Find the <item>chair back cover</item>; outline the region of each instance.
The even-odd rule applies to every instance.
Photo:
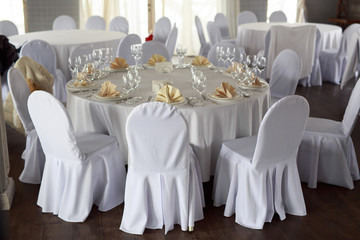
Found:
[[[72,58],[79,56],[92,54],[94,48],[92,44],[83,44],[75,47],[71,52],[69,57]]]
[[[30,115],[40,140],[45,155],[55,156],[58,158],[73,161],[81,161],[84,157],[77,146],[73,126],[70,118],[63,104],[52,95],[44,91],[38,90],[40,91],[34,91],[30,96],[28,100],[28,107]]]
[[[230,38],[228,22],[227,17],[222,13],[217,13],[215,16],[214,21],[215,25],[219,28],[222,39],[228,39]]]
[[[166,41],[171,30],[171,23],[168,17],[161,17],[155,24],[154,28],[153,39],[153,40],[158,41],[164,44],[165,44]]]
[[[177,40],[178,32],[178,30],[175,24],[171,31],[166,41],[165,46],[168,51],[169,55],[169,61],[171,60],[174,52]]]
[[[85,29],[91,30],[89,29],[96,30],[105,30],[106,28],[106,23],[104,18],[103,17],[94,15],[88,18],[85,24]]]
[[[66,15],[60,15],[62,16],[58,16],[53,22],[52,29],[55,30],[60,30],[67,29],[69,30],[78,28],[76,26],[75,20],[70,16]]]
[[[356,78],[355,72],[359,73],[360,53],[360,32],[355,32],[352,37],[351,45],[349,47],[349,51],[347,52],[347,56],[346,65],[344,69],[344,72],[342,76],[341,83],[341,89],[355,76]]]
[[[347,106],[344,114],[342,122],[344,130],[344,134],[347,136],[350,136],[354,127],[359,114],[360,106],[360,81],[358,80],[352,92]]]
[[[118,57],[122,57],[126,60],[129,65],[134,65],[135,63],[134,57],[131,54],[131,45],[136,44],[141,44],[141,38],[136,34],[129,34],[123,38],[122,39],[119,44],[117,49],[116,56]]]
[[[167,59],[167,61],[170,61],[170,59],[168,51],[165,46],[165,45],[160,42],[154,41],[149,41],[144,43],[143,42],[142,49],[143,55],[141,60],[140,61],[141,64],[146,64],[148,61],[151,56],[152,58],[152,55],[157,54],[161,55]]]
[[[272,13],[271,14],[269,18],[269,22],[287,22],[287,18],[284,12],[282,11],[276,11]]]
[[[290,159],[295,160],[309,114],[309,106],[307,101],[304,97],[293,95],[295,96],[288,96],[278,101],[273,105],[270,108],[265,115],[260,125],[253,159],[252,163],[255,168],[269,167],[271,165],[278,163],[287,161]]]
[[[251,11],[243,11],[239,13],[237,17],[237,24],[238,26],[242,24],[256,22],[258,21],[256,15]]]
[[[282,98],[286,96],[295,94],[295,91],[298,83],[302,65],[301,60],[298,56],[294,50],[286,49],[279,53],[279,54],[276,58],[272,66],[270,81],[269,83],[270,87],[271,96],[277,98]]]
[[[343,33],[338,53],[338,56],[345,57],[347,56],[347,53],[350,48],[353,35],[355,33],[359,31],[360,31],[360,24],[352,24],[346,28]]]
[[[209,43],[206,41],[204,33],[202,24],[199,17],[197,16],[195,16],[195,23],[197,30],[200,42],[200,47],[199,54],[197,55],[206,56],[207,56],[208,52],[210,48],[210,47]]]
[[[210,45],[212,46],[217,43],[221,41],[221,34],[219,29],[214,22],[210,21],[208,21],[207,25],[207,29],[210,40]]]
[[[216,54],[216,47],[218,46],[222,46],[226,48],[228,47],[231,48],[235,48],[236,50],[234,61],[234,62],[238,62],[239,60],[240,51],[244,52],[245,52],[244,50],[242,51],[242,48],[240,48],[236,47],[233,43],[228,42],[224,41],[226,42],[221,42],[217,43],[211,47],[208,53],[207,57],[210,63],[214,65],[214,66],[218,66],[219,65]],[[221,62],[220,65],[222,66]]]
[[[12,22],[8,20],[2,20],[4,21],[0,21],[0,34],[9,37],[9,36],[18,35],[18,30],[16,25]]]
[[[121,16],[116,16],[110,21],[109,26],[109,30],[112,31],[116,31],[123,32],[127,34],[128,34],[129,30],[129,26],[128,22],[126,18]]]

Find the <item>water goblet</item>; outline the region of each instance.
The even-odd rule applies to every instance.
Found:
[[[142,97],[140,96],[138,96],[139,90],[139,86],[141,82],[141,78],[137,69],[131,69],[127,72],[128,78],[132,81],[134,81],[134,91],[136,91],[134,98],[133,96],[134,101],[137,101],[142,99]]]
[[[184,57],[187,52],[187,49],[181,45],[177,45],[176,50],[177,56],[178,54],[179,60],[177,61],[179,61],[178,65],[179,66],[175,67],[179,69],[186,68],[186,65],[184,63]]]
[[[259,72],[259,76],[262,77],[262,73],[264,70],[266,66],[266,58],[264,57],[260,57],[262,56],[258,57],[257,62],[257,69]]]
[[[128,74],[124,74],[123,76],[122,83],[122,87],[123,91],[127,94],[127,99],[126,104],[130,104],[129,105],[136,103],[135,102],[133,98],[133,94],[135,85],[136,84],[134,80],[129,77]]]

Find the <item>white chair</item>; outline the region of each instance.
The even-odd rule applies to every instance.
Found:
[[[117,31],[122,32],[128,34],[129,30],[129,26],[128,22],[126,18],[121,16],[116,16],[110,21],[109,26],[109,30],[112,31]]]
[[[8,72],[8,84],[11,95],[13,100],[14,106],[20,118],[22,124],[24,128],[26,136],[26,147],[21,157],[24,159],[24,168],[19,178],[20,181],[27,183],[36,184],[40,184],[41,182],[45,161],[45,156],[42,149],[39,139],[28,111],[27,102],[30,92],[29,87],[23,75],[18,69],[14,68],[10,68]]]
[[[122,57],[126,60],[129,65],[134,65],[135,63],[134,57],[131,54],[131,45],[136,44],[141,44],[141,40],[139,36],[136,34],[129,34],[123,38],[122,39],[119,44],[117,49],[116,56],[118,57]]]
[[[245,49],[236,47],[235,45],[229,42],[221,42],[217,43],[211,47],[207,56],[208,60],[212,65],[216,66],[221,65],[219,66],[223,66],[221,62],[220,65],[217,59],[216,50],[217,46],[222,46],[226,49],[227,47],[231,48],[235,48],[236,52],[235,55],[234,62],[239,62],[239,57],[240,53],[245,53]],[[227,61],[225,66],[227,67],[229,66],[229,62]]]
[[[170,33],[165,43],[165,46],[169,54],[169,60],[170,62],[173,56],[177,40],[178,32],[178,30],[176,26],[174,24],[174,26],[170,32]]]
[[[321,45],[321,33],[318,28],[316,32],[316,41],[315,46],[314,61],[313,66],[311,72],[311,74],[306,80],[308,86],[321,86],[322,84],[322,78],[320,62],[319,57],[320,52],[321,48],[320,43]]]
[[[219,42],[221,42],[221,34],[219,29],[214,22],[210,21],[208,21],[207,25],[207,29],[210,40],[210,46],[212,46]]]
[[[165,44],[167,38],[171,30],[171,23],[168,17],[162,17],[155,23],[153,35],[153,40],[158,41],[164,44]]]
[[[70,16],[66,15],[62,15],[55,18],[55,20],[53,22],[52,29],[55,30],[70,30],[78,28],[76,26],[75,20]]]
[[[272,66],[270,79],[269,83],[271,95],[271,105],[280,99],[286,96],[295,94],[296,88],[298,84],[302,65],[301,60],[294,50],[286,49],[279,53],[274,62]]]
[[[42,181],[40,187],[37,204],[42,208],[42,212],[55,214],[60,218],[69,222],[81,222],[85,221],[92,208],[93,204],[97,205],[100,211],[106,211],[111,209],[122,203],[124,198],[125,176],[126,175],[124,162],[116,138],[107,135],[96,133],[85,133],[75,134],[71,120],[64,106],[55,98],[49,93],[42,91],[35,91],[30,96],[28,100],[28,106],[29,112],[44,151],[46,158]]]
[[[256,22],[258,21],[256,15],[251,11],[243,11],[239,13],[237,17],[237,26],[241,25],[242,24]]]
[[[199,54],[197,55],[203,56],[207,56],[210,49],[210,44],[207,42],[206,41],[203,29],[202,24],[198,16],[195,16],[195,23],[197,30],[200,42],[200,47]]]
[[[319,58],[320,63],[321,67],[321,72],[323,81],[328,81],[335,84],[339,84],[346,65],[347,56],[350,48],[352,37],[355,32],[360,31],[360,24],[353,24],[348,26],[343,33],[339,49],[325,49],[320,51]]]
[[[360,179],[359,170],[354,146],[352,141],[351,134],[357,120],[360,108],[360,81],[357,81],[349,100],[348,104],[341,122],[328,119],[316,118],[309,118],[302,141],[299,148],[298,159],[298,167],[301,180],[308,183],[308,187],[313,188],[317,188],[317,182],[321,182],[351,189],[355,188],[353,182]]]
[[[85,29],[92,30],[105,30],[106,28],[106,22],[104,18],[103,17],[94,15],[88,18],[85,24]]]
[[[287,18],[284,12],[282,11],[274,11],[276,12],[272,12],[269,18],[269,22],[287,22]]]
[[[283,221],[286,217],[285,213],[302,216],[307,214],[296,163],[296,158],[298,149],[309,113],[309,107],[306,99],[300,96],[288,96],[275,103],[266,113],[260,125],[258,135],[231,140],[223,143],[216,166],[213,192],[214,206],[219,206],[225,204],[224,216],[231,217],[235,212],[235,221],[239,224],[249,228],[262,229],[265,222],[271,222],[275,211]]]
[[[217,13],[215,16],[214,21],[215,25],[219,28],[222,40],[223,39],[230,39],[229,29],[227,17],[222,13]]]
[[[75,57],[86,55],[92,54],[94,48],[92,44],[83,44],[75,47],[71,52],[69,56],[69,58],[73,59]]]
[[[177,224],[181,225],[181,229],[185,231],[194,227],[194,222],[203,219],[204,200],[200,169],[195,155],[189,143],[189,133],[187,123],[179,110],[171,105],[158,102],[141,104],[133,110],[127,119],[126,126],[126,135],[129,148],[129,156],[128,173],[126,181],[124,210],[120,230],[134,234],[143,234],[145,228],[160,229],[165,225],[165,234]]]
[[[0,33],[1,35],[5,35],[7,37],[15,35],[18,35],[18,30],[16,25],[12,22],[8,20],[2,20],[4,21],[0,21]]]
[[[360,67],[360,32],[357,32],[353,34],[353,35],[351,43],[349,47],[349,51],[347,51],[347,59],[343,75],[342,74],[341,85],[341,90],[351,79],[355,78],[355,82],[358,78]]]
[[[143,53],[142,57],[139,62],[139,64],[146,64],[152,55],[157,54],[161,55],[167,59],[167,61],[170,61],[170,59],[168,51],[165,46],[165,45],[160,42],[154,41],[149,41],[142,44],[142,53]]]
[[[23,45],[20,51],[20,57],[27,56],[31,57],[31,58],[45,67],[55,78],[53,89],[54,96],[63,102],[67,102],[67,96],[65,88],[66,82],[65,76],[60,69],[57,69],[56,55],[55,51],[52,46],[48,43],[42,40],[30,40]]]

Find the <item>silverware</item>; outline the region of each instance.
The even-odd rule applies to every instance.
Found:
[[[201,96],[206,102],[208,99],[208,98],[205,94],[201,94]]]
[[[152,96],[149,96],[147,102],[150,102],[152,98]]]
[[[187,97],[186,96],[187,102],[191,107],[194,107],[193,102],[192,104],[191,100]]]

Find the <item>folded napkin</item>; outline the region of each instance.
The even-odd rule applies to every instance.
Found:
[[[110,64],[110,68],[112,69],[127,68],[129,65],[127,63],[126,59],[125,59],[121,57],[116,57]]]
[[[161,55],[157,54],[155,54],[151,56],[148,61],[148,65],[153,66],[155,66],[155,63],[161,62],[165,62],[167,61],[165,57]]]
[[[179,102],[184,100],[184,98],[180,92],[176,87],[174,87],[171,85],[166,84],[159,90],[155,98],[155,101],[164,102],[166,103]]]
[[[236,94],[235,86],[234,88],[230,83],[226,82],[222,82],[220,87],[216,88],[216,92],[213,94],[217,97],[222,98],[233,98]]]
[[[231,66],[230,65],[226,71],[228,73],[230,73],[238,71],[239,67],[240,67],[242,73],[244,71],[242,67],[243,64],[242,63],[234,62],[233,63]]]
[[[100,90],[98,95],[102,97],[112,97],[119,96],[120,94],[120,92],[116,90],[116,88],[117,86],[109,81],[105,81],[101,86]]]
[[[90,85],[89,84],[89,82],[83,79],[81,80],[77,79],[79,80],[75,80],[73,84],[73,85],[77,87],[82,87]]]
[[[206,57],[202,56],[197,56],[193,59],[192,64],[192,65],[197,66],[206,66],[210,64],[210,63]]]
[[[261,88],[262,84],[260,80],[259,80],[257,76],[253,73],[251,75],[251,79],[249,80],[253,81],[251,85],[254,86],[258,87],[259,85]]]

